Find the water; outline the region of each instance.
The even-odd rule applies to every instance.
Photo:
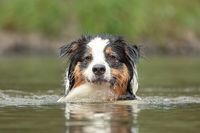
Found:
[[[140,86],[138,94],[142,99],[141,101],[129,101],[86,103],[74,103],[62,104],[55,102],[62,96],[63,90],[63,78],[66,65],[66,61],[60,60],[56,58],[46,57],[9,57],[4,58],[0,58],[0,133],[64,133],[73,132],[80,133],[84,132],[89,133],[99,132],[106,133],[125,133],[129,132],[138,133],[200,133],[200,75],[200,62],[199,58],[187,58],[183,57],[163,58],[154,58],[149,61],[141,61],[138,67],[139,69],[139,80]]]
[[[189,133],[187,132],[198,133],[200,130],[200,89],[196,88],[177,89],[147,88],[143,90],[142,101],[127,101],[88,103],[72,103],[62,104],[55,102],[59,99],[60,95],[56,94],[52,89],[42,93],[36,92],[31,92],[11,90],[0,90],[0,133],[12,133],[14,132],[19,133],[35,132],[54,133],[62,132],[61,133],[75,132],[96,133],[127,133],[131,132],[136,133],[154,133],[158,132],[167,133]],[[170,92],[174,92],[174,95],[167,96]]]

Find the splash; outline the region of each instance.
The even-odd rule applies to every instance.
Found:
[[[58,104],[57,101],[60,97],[61,96],[54,94],[56,95],[45,93],[47,94],[39,94],[26,92],[22,91],[10,90],[0,90],[0,106],[34,106],[51,105]],[[97,103],[95,104],[102,103],[116,104],[125,105],[131,105],[136,104],[141,105],[145,105],[145,107],[149,106],[153,107],[157,106],[170,106],[177,105],[196,104],[200,104],[200,97],[198,96],[178,96],[174,97],[156,96],[149,96],[145,97],[142,97],[142,100],[138,100],[116,101],[106,101],[108,102],[102,101],[97,101],[95,97],[86,99],[76,99],[73,101],[71,102],[78,103],[83,103],[81,102],[90,103]]]
[[[21,91],[12,90],[8,90],[4,91],[0,90],[0,106],[34,106],[47,105],[54,104],[58,103],[56,102],[59,98],[59,96],[57,95],[35,95],[34,93],[30,93]]]

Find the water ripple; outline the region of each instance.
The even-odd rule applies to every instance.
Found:
[[[48,94],[48,93],[44,95],[37,95],[37,94],[20,91],[12,90],[0,90],[0,106],[37,106],[44,105],[57,104],[57,100],[61,97],[58,95]],[[142,97],[142,100],[134,101],[121,101],[113,102],[113,104],[130,105],[136,104],[143,105],[152,105],[165,106],[174,105],[193,104],[200,104],[200,97],[198,96],[181,96],[173,97],[155,96],[149,96],[145,97]]]
[[[56,102],[59,98],[59,96],[57,95],[34,95],[33,93],[29,93],[21,91],[15,91],[9,90],[7,91],[0,91],[0,106],[30,106],[28,105],[32,106],[47,105],[51,104],[55,104],[58,102]]]

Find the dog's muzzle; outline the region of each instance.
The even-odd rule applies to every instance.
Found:
[[[97,64],[92,67],[92,71],[94,75],[94,77],[91,82],[93,83],[100,84],[106,82],[107,82],[109,81],[105,79],[105,75],[106,69],[105,65],[101,64]]]

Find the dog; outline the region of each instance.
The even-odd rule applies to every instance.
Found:
[[[107,35],[85,35],[70,43],[65,45],[60,48],[60,57],[68,56],[68,65],[65,78],[65,95],[58,100],[58,102],[63,102],[72,101],[75,99],[80,99],[89,98],[95,100],[99,99],[108,101],[117,100],[132,100],[137,99],[136,93],[138,89],[138,77],[136,65],[140,57],[140,51],[138,45],[132,45],[126,42],[121,36]]]

